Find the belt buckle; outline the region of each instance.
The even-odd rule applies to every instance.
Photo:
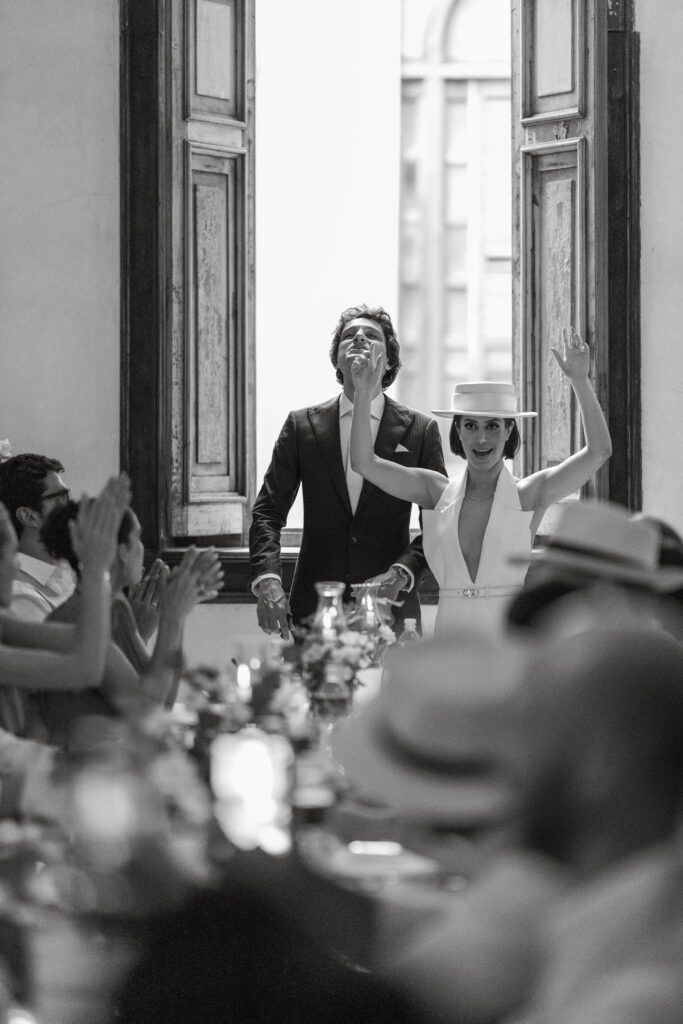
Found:
[[[464,596],[469,597],[479,597],[479,590],[475,588],[466,588],[464,591]]]

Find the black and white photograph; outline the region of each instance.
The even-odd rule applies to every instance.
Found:
[[[670,0],[0,0],[0,1024],[680,1024],[683,1019],[683,472],[676,452],[683,443],[683,247],[676,238],[683,216],[683,3]]]

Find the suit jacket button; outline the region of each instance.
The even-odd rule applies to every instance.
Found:
[[[350,539],[352,544],[356,544],[358,543],[358,539],[356,536],[352,536]]]

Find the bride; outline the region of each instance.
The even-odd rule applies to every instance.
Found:
[[[495,382],[467,383],[455,387],[450,410],[432,410],[437,415],[451,417],[450,449],[467,460],[463,472],[450,480],[431,470],[399,465],[374,455],[370,423],[370,403],[381,387],[382,352],[369,342],[354,360],[352,370],[355,391],[350,452],[352,468],[370,482],[394,496],[420,505],[423,510],[423,539],[425,556],[440,588],[435,633],[444,634],[456,629],[491,633],[501,631],[507,600],[522,587],[534,538],[547,507],[578,490],[610,457],[612,448],[607,424],[589,379],[590,351],[573,327],[561,329],[562,352],[553,347],[552,352],[571,385],[579,407],[586,445],[561,463],[518,480],[512,477],[502,460],[513,457],[520,443],[517,421],[537,413],[517,411],[514,385]]]

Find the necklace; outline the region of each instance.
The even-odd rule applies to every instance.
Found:
[[[495,491],[490,494],[483,497],[475,497],[471,494],[465,491],[465,497],[472,501],[477,502],[484,502],[489,500],[493,498],[495,494]]]

